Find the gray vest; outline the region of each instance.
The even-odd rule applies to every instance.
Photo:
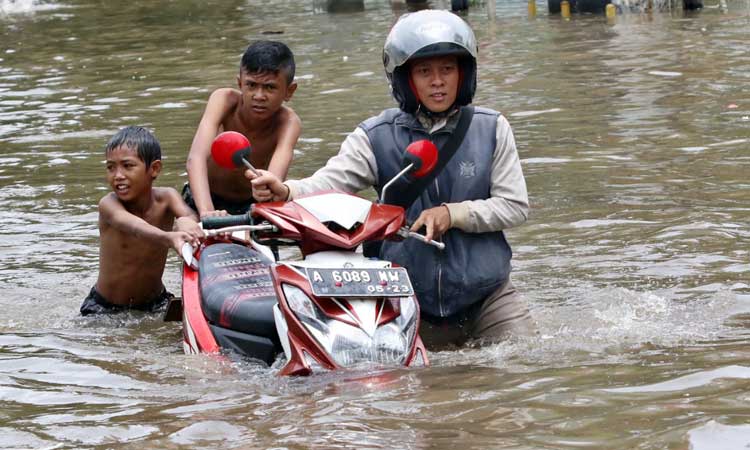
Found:
[[[450,316],[475,303],[483,300],[509,278],[512,252],[502,232],[468,233],[453,227],[441,237],[447,248],[442,251],[413,239],[408,239],[401,242],[384,242],[379,256],[406,267],[412,280],[422,311],[433,316],[445,317]],[[496,129],[499,112],[475,106],[474,117],[461,146],[438,176],[407,210],[408,221],[412,224],[423,210],[446,203],[490,198],[492,156],[496,145]],[[371,118],[359,125],[366,133],[372,146],[378,168],[376,191],[380,194],[383,186],[400,171],[404,149],[412,142],[422,139],[429,139],[441,148],[455,128],[456,120],[451,120],[447,126],[430,135],[414,116],[394,108],[383,111],[379,116]],[[387,194],[390,199],[397,195],[399,183],[408,183],[408,178],[402,178],[389,187]]]

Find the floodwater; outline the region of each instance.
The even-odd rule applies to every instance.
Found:
[[[514,280],[530,303],[540,336],[481,348],[431,353],[433,367],[368,373],[353,371],[287,380],[252,362],[228,363],[182,353],[180,325],[137,314],[91,319],[77,316],[78,307],[97,277],[97,201],[105,193],[103,144],[120,127],[136,123],[154,130],[165,150],[165,169],[157,184],[180,188],[185,179],[184,160],[205,101],[213,88],[233,85],[240,55],[248,41],[260,38],[284,39],[297,55],[299,88],[290,104],[305,122],[291,176],[307,176],[337,151],[340,142],[360,121],[391,105],[379,54],[387,31],[404,6],[368,0],[364,11],[330,15],[307,0],[150,1],[100,2],[89,0],[1,1],[0,6],[0,345],[0,448],[288,448],[739,449],[750,443],[750,227],[750,2],[707,0],[705,10],[685,15],[680,9],[621,15],[611,22],[600,16],[549,17],[541,0],[537,18],[528,18],[525,0],[498,1],[494,19],[480,6],[467,14],[481,44],[478,104],[504,111],[514,129],[533,207],[528,223],[507,233],[514,250]],[[179,260],[171,255],[165,277],[168,288],[179,294]]]

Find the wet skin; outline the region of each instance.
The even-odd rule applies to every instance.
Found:
[[[108,152],[106,161],[107,181],[113,191],[102,198],[99,204],[99,231],[100,237],[99,274],[96,286],[99,293],[112,303],[123,305],[136,305],[151,301],[163,291],[162,276],[169,248],[179,249],[184,242],[197,244],[200,233],[191,211],[173,188],[152,188],[153,181],[161,171],[161,160],[155,160],[148,167],[133,148],[119,147]],[[171,230],[178,216],[178,231]]]
[[[250,161],[255,167],[269,170],[284,179],[293,155],[293,147],[299,135],[300,129],[299,119],[294,112],[282,104],[291,98],[296,88],[296,83],[287,84],[287,75],[283,70],[276,73],[249,73],[243,70],[237,79],[239,89],[218,89],[211,96],[192,144],[188,162],[188,170],[191,188],[201,216],[208,215],[213,211],[208,192],[235,202],[252,201],[251,181],[244,175],[244,168],[229,170],[218,166],[210,157],[210,146],[216,135],[223,131],[236,131],[243,134],[250,140],[252,147]]]

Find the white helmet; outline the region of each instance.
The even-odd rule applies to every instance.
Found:
[[[449,55],[454,55],[458,57],[461,76],[455,105],[462,106],[471,103],[476,87],[476,72],[477,44],[473,31],[465,21],[451,12],[439,10],[422,10],[401,16],[388,35],[383,50],[383,63],[393,96],[399,103],[399,107],[406,112],[413,113],[417,110],[418,100],[409,83],[409,72],[407,62],[414,58]]]

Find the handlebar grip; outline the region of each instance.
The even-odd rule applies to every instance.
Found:
[[[243,225],[250,225],[253,223],[252,218],[249,213],[238,215],[204,217],[201,222],[203,229],[215,229]]]

